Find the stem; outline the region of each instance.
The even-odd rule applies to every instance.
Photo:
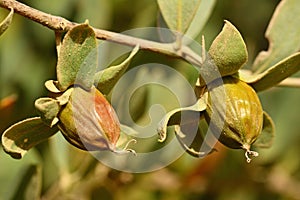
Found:
[[[194,65],[199,66],[201,65],[201,57],[198,55],[187,46],[182,47],[179,51],[175,49],[173,43],[161,43],[129,36],[118,33],[113,32],[100,29],[93,28],[95,32],[97,39],[105,40],[133,47],[139,45],[140,49],[148,50],[153,52],[157,52],[168,56],[182,59]],[[14,0],[0,0],[0,7],[10,10],[12,8],[14,9],[15,13],[17,13],[24,17],[36,22],[46,27],[55,31],[67,31],[74,27],[77,24],[59,16],[54,16],[33,8]]]
[[[280,82],[278,86],[285,87],[287,87],[300,88],[300,78],[296,78],[291,77],[287,78],[281,82]]]

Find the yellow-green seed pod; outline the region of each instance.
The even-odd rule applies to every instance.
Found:
[[[63,107],[58,116],[59,119],[58,126],[66,139],[73,145],[81,149],[88,150],[107,150],[116,151],[116,144],[120,136],[120,124],[116,114],[113,108],[105,98],[101,92],[94,87],[93,86],[89,92],[79,87],[74,87],[68,103]]]
[[[248,156],[258,156],[256,152],[250,150],[251,145],[256,141],[262,130],[263,122],[263,110],[259,99],[253,88],[246,83],[238,79],[229,76],[223,78],[223,84],[216,84],[209,92],[208,105],[205,113],[205,117],[208,123],[212,123],[211,126],[212,131],[218,138],[221,143],[230,148],[237,149],[245,149],[247,160],[249,163],[251,160]],[[222,98],[210,98],[219,87],[224,87],[225,97],[223,101]],[[218,107],[223,105],[226,112],[220,112]],[[213,113],[215,117],[212,117]]]

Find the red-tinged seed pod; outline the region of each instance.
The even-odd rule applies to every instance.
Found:
[[[81,149],[88,150],[109,150],[114,151],[116,147],[116,144],[120,136],[120,124],[116,114],[110,103],[106,99],[103,94],[94,87],[93,86],[89,92],[79,87],[74,87],[67,104],[62,109],[58,116],[59,120],[58,126],[65,138],[73,145]]]
[[[251,162],[250,156],[257,156],[258,153],[250,150],[251,145],[256,141],[262,130],[263,122],[263,110],[259,99],[253,88],[246,83],[236,78],[229,76],[223,78],[223,84],[218,84],[208,93],[209,95],[207,108],[205,114],[206,121],[212,123],[212,130],[216,135],[221,143],[230,148],[237,149],[245,149],[246,153],[245,154],[248,162]],[[221,100],[223,98],[211,98],[211,95],[215,93],[218,89],[218,87],[224,87],[225,96],[225,101]],[[225,104],[225,112],[220,112],[219,107]],[[215,113],[215,118],[212,120],[212,114]],[[211,104],[214,103],[214,106]]]

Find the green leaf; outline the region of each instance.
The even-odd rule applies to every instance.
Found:
[[[89,25],[85,23],[76,26],[69,31],[64,38],[58,55],[57,72],[58,87],[60,91],[64,91],[72,85],[76,83],[86,89],[90,89],[93,84],[94,80],[93,78],[97,67],[97,56],[96,39],[95,34],[93,30]]]
[[[300,48],[300,14],[300,0],[282,0],[277,7],[270,22],[265,35],[269,42],[269,47],[268,51],[262,51],[256,58],[253,66],[253,70],[255,70],[255,73],[259,73],[265,70],[274,65],[283,59],[298,51]]]
[[[173,30],[177,31],[181,33],[185,33],[189,27],[193,20],[196,14],[201,2],[201,0],[187,0],[189,1],[183,0],[157,0],[160,10],[165,21],[169,28]]]
[[[167,134],[167,127],[171,125],[177,125],[181,123],[181,117],[182,115],[184,119],[185,118],[183,112],[186,111],[200,112],[205,110],[206,109],[206,105],[207,93],[205,93],[205,95],[201,98],[193,105],[188,107],[180,108],[175,109],[167,113],[161,121],[159,122],[157,130],[159,135],[159,142],[161,142],[165,141]],[[188,115],[189,114],[185,115],[188,116]],[[199,119],[196,120],[199,121]]]
[[[237,72],[248,59],[248,55],[247,51],[246,46],[242,37],[238,30],[228,21],[225,21],[225,24],[220,34],[216,37],[211,46],[209,50],[209,55],[216,66],[217,66],[221,76],[231,75]],[[209,71],[206,73],[211,73],[211,67],[210,65],[206,68],[210,69],[202,69],[205,71]],[[204,63],[204,68],[206,67]],[[210,58],[207,59],[210,61]]]
[[[10,127],[3,133],[2,138],[2,145],[5,151],[9,154],[14,158],[19,159],[30,149],[41,142],[47,139],[57,132],[59,128],[55,127],[51,128],[42,121],[40,117],[36,117],[32,118],[26,119],[15,124]]]
[[[124,60],[121,64],[114,66],[112,66],[106,69],[102,70],[95,74],[94,79],[94,84],[97,88],[99,90],[104,94],[108,94],[121,77],[124,74],[128,67],[131,61],[138,51],[139,50],[139,46],[136,46],[132,51],[128,57],[128,58]]]
[[[38,110],[42,120],[49,126],[52,127],[59,121],[57,117],[58,114],[60,110],[60,106],[58,101],[54,99],[47,97],[43,97],[45,98],[40,98],[35,101],[35,106],[37,110]]]
[[[0,23],[0,36],[7,30],[10,25],[11,24],[14,12],[14,11],[11,7],[11,10],[7,17]]]
[[[37,165],[30,165],[25,168],[25,169],[22,174],[19,178],[19,182],[16,188],[16,190],[12,198],[10,199],[15,199],[36,200],[40,199],[40,197],[42,186],[42,178],[41,167]]]
[[[132,120],[136,122],[145,112],[146,110],[146,106],[149,99],[149,88],[147,87],[140,87],[142,88],[138,88],[134,93],[133,96],[131,96],[129,104],[129,111],[132,118]]]
[[[275,131],[275,127],[272,118],[265,112],[264,111],[263,120],[263,128],[261,133],[253,145],[260,148],[270,148],[272,145],[274,137]]]
[[[191,38],[196,38],[199,34],[205,25],[211,15],[211,14],[216,3],[216,0],[201,0],[201,2],[191,23],[188,29],[185,34],[187,36]]]
[[[267,70],[260,74],[248,74],[244,71],[240,71],[238,74],[239,78],[244,81],[250,84],[256,91],[260,91],[265,90],[276,85],[286,78],[292,75],[300,70],[300,53],[295,53],[295,54],[281,61]]]
[[[198,126],[198,129],[196,135],[185,134],[184,131],[185,128],[181,127],[183,126],[175,125],[175,133],[177,138],[181,145],[186,151],[188,153],[193,156],[198,158],[202,158],[211,153],[215,151],[217,151],[216,150],[212,148],[206,143],[205,139],[204,134],[202,134],[201,130]],[[193,124],[185,124],[185,126],[193,126]]]

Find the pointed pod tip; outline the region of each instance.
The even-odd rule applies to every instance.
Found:
[[[87,18],[84,23],[84,24],[89,25],[89,20]]]
[[[134,143],[134,144],[138,142],[137,141],[136,139],[132,139],[130,140],[126,143],[125,147],[120,150],[111,150],[115,153],[120,154],[124,154],[131,153],[135,156],[137,156],[137,154],[135,150],[134,149],[128,148],[129,144]]]
[[[259,155],[259,153],[255,151],[247,150],[246,149],[245,155],[247,163],[250,163],[253,157],[258,157]]]

